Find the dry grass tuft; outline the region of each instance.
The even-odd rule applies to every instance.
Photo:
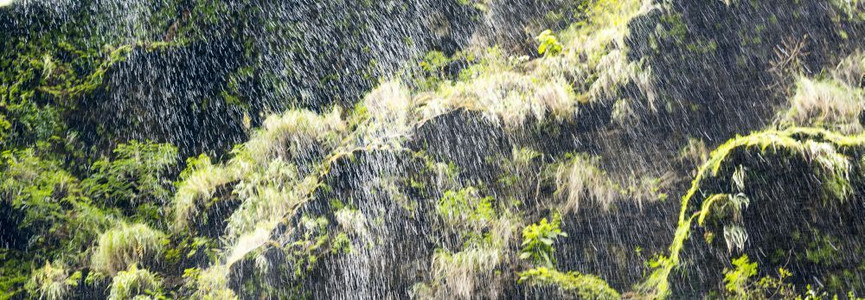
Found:
[[[862,126],[859,122],[859,118],[862,108],[864,91],[833,80],[823,81],[814,80],[802,77],[798,81],[795,95],[790,100],[790,108],[780,119],[781,123],[794,126],[810,126],[825,127],[847,133],[862,132]]]

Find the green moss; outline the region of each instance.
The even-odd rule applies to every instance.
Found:
[[[548,286],[555,287],[566,294],[581,299],[621,299],[620,294],[609,286],[605,281],[595,276],[582,274],[575,272],[562,273],[556,270],[543,267],[538,267],[520,273],[519,283],[535,286]]]
[[[812,230],[813,240],[809,241],[805,250],[804,257],[807,261],[821,266],[828,267],[835,265],[841,255],[841,250],[835,245],[842,245],[836,238],[823,234],[816,230]]]

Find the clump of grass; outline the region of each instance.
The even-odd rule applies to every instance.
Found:
[[[435,93],[424,93],[416,96],[421,118],[420,123],[457,109],[463,109],[480,112],[487,121],[511,129],[519,128],[526,124],[527,118],[532,117],[541,122],[550,116],[558,121],[571,120],[575,117],[577,109],[576,96],[570,83],[559,72],[529,73],[517,68],[524,60],[506,57],[496,48],[491,48],[479,56],[485,57],[478,64],[466,70],[472,71],[458,82],[444,82]]]
[[[131,225],[124,223],[120,223],[113,228],[105,232],[99,237],[97,245],[92,255],[91,262],[92,269],[107,274],[112,275],[132,265],[140,263],[145,263],[154,262],[163,251],[164,245],[165,234],[144,224],[135,224]]]
[[[228,267],[224,265],[218,265],[199,272],[194,272],[194,275],[190,276],[184,276],[187,280],[191,280],[195,288],[194,297],[198,299],[224,299],[229,300],[234,299],[238,299],[234,291],[228,288]]]
[[[368,94],[364,99],[364,104],[366,109],[370,114],[372,119],[364,129],[363,138],[379,142],[394,139],[398,141],[402,138],[408,135],[416,118],[414,114],[415,107],[414,100],[411,96],[407,88],[397,81],[387,81]]]
[[[227,168],[212,165],[209,157],[203,154],[197,158],[190,158],[188,161],[188,167],[181,176],[182,180],[178,183],[178,187],[173,201],[175,221],[174,228],[178,230],[187,228],[189,221],[197,217],[202,202],[212,198],[217,188],[236,180],[236,174]]]
[[[499,248],[488,246],[475,246],[456,253],[445,250],[440,250],[435,253],[433,257],[433,275],[442,285],[438,291],[442,294],[438,296],[450,295],[448,296],[464,299],[469,299],[473,295],[475,290],[483,287],[489,282],[484,282],[481,276],[491,274],[503,259],[503,254]]]
[[[678,159],[687,164],[692,165],[695,169],[699,167],[702,163],[708,160],[710,152],[706,144],[702,139],[692,138],[689,137],[687,144],[679,152]]]
[[[561,207],[563,213],[567,213],[579,209],[581,202],[591,200],[607,209],[620,196],[620,188],[607,175],[599,166],[599,158],[585,155],[575,155],[569,162],[559,166],[556,175],[556,183],[558,188],[556,193],[565,199],[565,203]]]
[[[328,113],[320,115],[308,110],[290,110],[280,115],[272,115],[265,119],[263,129],[256,132],[250,140],[242,146],[245,157],[260,164],[265,164],[270,159],[279,157],[284,159],[299,158],[308,158],[318,149],[335,146],[340,140],[340,134],[346,130],[346,125],[341,118],[341,110],[338,106]]]
[[[45,266],[33,272],[28,282],[26,283],[25,288],[32,298],[52,300],[67,299],[71,297],[72,288],[77,286],[81,276],[81,272],[76,272],[77,276],[70,276],[67,270],[62,264],[46,262]]]
[[[832,78],[846,85],[853,87],[865,88],[865,51],[858,50],[846,57],[837,65],[835,69],[831,71]]]
[[[236,262],[242,259],[249,253],[270,241],[271,233],[269,229],[275,226],[263,220],[256,229],[241,235],[233,242],[227,257],[227,265],[231,265]]]
[[[795,126],[819,126],[838,130],[845,133],[851,133],[863,131],[858,119],[862,109],[862,104],[865,99],[865,95],[861,89],[851,87],[834,80],[826,80],[820,81],[802,77],[797,82],[796,93],[790,99],[790,108],[781,118],[782,124],[789,124]]]
[[[579,153],[575,154],[568,154],[569,159],[555,167],[555,180],[557,188],[555,195],[563,200],[559,205],[558,209],[564,214],[578,210],[582,204],[590,203],[599,205],[603,210],[608,210],[615,201],[626,199],[636,202],[641,208],[644,202],[666,199],[666,195],[661,190],[667,186],[674,178],[674,174],[670,173],[663,174],[659,177],[653,177],[648,174],[612,175],[601,169],[599,157]]]
[[[369,238],[369,231],[367,226],[368,222],[366,216],[358,210],[346,208],[344,208],[337,211],[335,215],[337,222],[346,232],[351,233],[364,238]]]
[[[553,269],[549,269],[545,267],[540,267],[525,271],[520,273],[519,283],[527,284],[533,286],[550,286],[555,287],[565,294],[578,299],[621,299],[620,294],[603,280],[595,276],[582,274],[574,272],[563,273]]]
[[[145,269],[139,269],[137,264],[131,264],[127,270],[121,271],[113,277],[108,298],[109,300],[136,299],[140,296],[145,296],[145,298],[156,297],[160,296],[162,287],[160,278],[155,274]]]

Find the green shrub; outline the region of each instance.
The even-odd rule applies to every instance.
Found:
[[[73,203],[77,202],[81,196],[78,179],[62,169],[57,162],[39,158],[33,148],[20,151],[6,151],[2,153],[2,162],[0,176],[0,191],[3,201],[8,201],[14,209],[23,209],[24,217],[19,226],[24,227],[43,225],[62,224],[65,217],[64,208]]]
[[[170,197],[170,192],[171,181],[167,179],[168,172],[177,164],[179,156],[176,148],[168,144],[141,143],[133,140],[128,144],[121,144],[113,151],[114,155],[113,159],[103,159],[94,163],[92,167],[94,174],[82,182],[84,186],[90,195],[96,199],[115,204],[121,201],[127,202],[132,206],[147,202],[166,202]]]
[[[106,211],[90,205],[90,201],[82,195],[79,180],[62,169],[59,162],[39,157],[33,148],[20,151],[6,151],[0,154],[0,199],[22,215],[17,224],[18,229],[27,232],[32,249],[41,254],[47,254],[66,246],[64,253],[70,261],[75,261],[92,242],[93,238],[109,224],[112,218]]]

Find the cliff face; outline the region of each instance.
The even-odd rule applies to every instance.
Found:
[[[0,196],[2,298],[131,298],[137,295],[174,298],[501,298],[740,297],[853,296],[865,294],[862,251],[861,106],[865,96],[865,56],[861,50],[865,7],[858,1],[522,1],[332,1],[321,3],[294,1],[180,1],[22,1],[0,9],[2,84],[0,88]]]

